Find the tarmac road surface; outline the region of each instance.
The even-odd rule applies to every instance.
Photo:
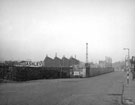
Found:
[[[68,79],[64,79],[38,80],[25,82],[19,83],[4,83],[0,84],[0,105],[121,105],[121,101],[122,87],[123,83],[125,80],[125,73],[123,72],[117,72],[119,71],[115,72],[98,76],[89,78],[80,78]]]

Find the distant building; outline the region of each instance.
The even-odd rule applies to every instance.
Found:
[[[72,57],[69,59],[68,59],[65,57],[64,56],[61,60],[58,56],[57,58],[57,54],[54,59],[51,58],[47,56],[45,57],[43,65],[45,67],[69,67],[79,64],[79,60],[76,59]]]
[[[99,64],[91,62],[90,63],[90,68],[98,68],[99,66]]]
[[[54,64],[52,65],[55,67],[62,67],[62,60],[56,56],[55,57],[53,61]]]
[[[64,56],[63,55],[62,62],[62,67],[69,67],[70,66],[69,62],[70,64],[69,60],[70,59],[68,59]]]
[[[112,58],[108,57],[105,57],[105,67],[112,67]]]
[[[39,62],[31,62],[29,66],[30,67],[42,67],[43,66],[43,62],[41,61],[37,61]]]
[[[105,68],[105,66],[106,62],[104,61],[99,61],[99,67],[104,68]]]
[[[69,62],[70,67],[71,66],[79,64],[79,60],[76,59],[72,57],[70,57]]]
[[[99,67],[103,68],[108,67],[112,67],[112,58],[108,57],[107,58],[106,56],[104,61],[99,61]]]
[[[124,71],[125,69],[125,61],[118,61],[120,62],[115,62],[112,64],[112,68],[113,67],[115,71]]]
[[[20,63],[17,61],[6,61],[5,60],[4,65],[9,66],[14,66]]]
[[[24,67],[28,65],[29,65],[28,61],[21,61],[18,63],[20,64],[15,66],[24,66]]]
[[[43,61],[39,61],[38,63],[37,61],[37,66],[42,67],[44,62]]]
[[[73,66],[72,76],[75,77],[85,77],[86,76],[86,72],[85,63],[81,62],[79,62],[79,63]]]
[[[43,66],[46,67],[54,67],[54,63],[53,59],[47,56],[46,56],[44,60]]]

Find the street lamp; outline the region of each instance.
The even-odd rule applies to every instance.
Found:
[[[130,58],[130,49],[128,48],[123,48],[123,50],[128,50],[128,61]]]
[[[126,66],[130,67],[130,49],[128,48],[123,48],[123,50],[128,50],[128,65]]]
[[[126,71],[127,63],[128,59],[128,55],[125,55],[125,70],[123,71]]]
[[[127,84],[129,84],[129,75],[130,63],[129,65],[130,61],[130,49],[128,48],[123,48],[123,50],[128,50],[128,60],[127,67],[128,65],[127,72]]]

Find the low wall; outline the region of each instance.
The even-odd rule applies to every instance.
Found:
[[[114,68],[110,67],[105,67],[107,68],[86,68],[87,72],[86,70],[86,76],[89,77],[95,76],[107,73],[114,72]]]

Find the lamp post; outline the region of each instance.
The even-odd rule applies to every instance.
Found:
[[[129,62],[130,64],[130,49],[128,48],[123,48],[123,50],[128,50],[128,62],[126,66],[127,66],[127,84],[129,84],[129,76],[130,66]]]
[[[133,81],[135,78],[135,56],[132,56],[132,61],[131,65],[133,66],[132,70],[133,68],[132,73],[133,78],[132,76]]]
[[[130,49],[128,48],[123,48],[123,50],[128,50],[128,68],[130,64],[129,65],[130,61]]]
[[[125,55],[125,72],[126,70],[128,58],[128,55]]]

